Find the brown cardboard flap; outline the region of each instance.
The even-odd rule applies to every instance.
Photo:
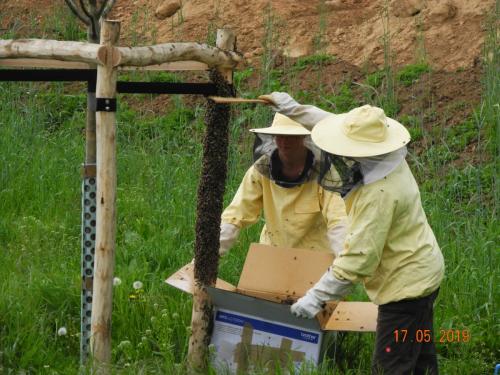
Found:
[[[328,301],[325,306],[316,316],[316,318],[323,330],[326,325],[328,321],[331,317],[337,306],[339,302],[340,301]]]
[[[347,331],[370,332],[375,332],[378,313],[378,306],[370,302],[354,302],[340,301],[325,326],[322,323],[322,329],[333,331]]]
[[[193,294],[194,276],[194,263],[188,263],[188,264],[179,269],[179,270],[165,280],[166,283],[176,288],[188,293]],[[221,279],[216,279],[216,286],[217,288],[229,291],[234,291],[237,289],[233,285]]]
[[[319,280],[333,262],[334,256],[329,252],[276,247],[254,243],[250,246],[237,288],[240,293],[276,301],[295,300],[300,297]]]
[[[282,294],[274,292],[269,292],[257,290],[252,290],[235,288],[237,293],[266,300],[278,303],[291,305],[296,302],[299,297],[286,294]]]

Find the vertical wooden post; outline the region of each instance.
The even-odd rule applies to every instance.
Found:
[[[91,337],[91,350],[98,373],[108,374],[111,360],[111,328],[112,306],[112,283],[114,268],[114,260],[116,229],[116,114],[113,108],[116,98],[116,88],[117,72],[114,66],[114,52],[113,45],[117,42],[121,23],[113,21],[103,21],[101,32],[101,44],[107,47],[103,52],[104,65],[99,65],[97,69],[97,77],[96,96],[98,103],[96,118],[96,151],[97,173],[97,201],[96,232],[95,267],[94,276]],[[99,108],[100,99],[104,103],[103,108]]]
[[[216,39],[216,46],[223,50],[229,50],[233,51],[236,47],[236,37],[234,33],[231,29],[227,28],[225,29],[218,29]],[[224,78],[229,84],[233,83],[233,69],[220,69],[219,71]]]
[[[191,372],[204,371],[207,366],[208,345],[210,340],[210,334],[208,330],[212,319],[212,305],[207,292],[207,287],[215,284],[217,276],[220,223],[220,217],[222,212],[223,198],[227,169],[228,134],[230,114],[228,105],[218,105],[210,101],[207,106],[207,126],[205,134],[202,172],[198,192],[195,251],[195,282],[193,294],[193,303],[191,327],[192,333],[189,341],[188,356],[188,361]],[[229,96],[234,96],[232,85],[232,69],[221,71],[211,71],[211,78],[217,85],[218,95]],[[235,38],[231,30],[218,30],[217,39],[217,47],[227,50],[233,50]]]

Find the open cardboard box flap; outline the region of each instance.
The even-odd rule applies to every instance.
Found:
[[[193,295],[194,285],[194,263],[188,263],[166,279],[165,282],[170,285],[180,290]],[[236,287],[229,283],[225,281],[218,278],[216,281],[216,288],[229,291],[236,291]]]
[[[324,252],[299,249],[274,247],[255,243],[250,246],[237,287],[217,278],[216,288],[275,302],[291,304],[306,293],[320,278],[332,263],[334,258],[332,254]],[[377,306],[369,302],[342,302],[337,303],[330,303],[328,308],[318,315],[318,319],[323,330],[355,331],[375,331],[378,310]],[[189,293],[193,294],[194,276],[193,271],[194,265],[190,263],[179,270],[168,278],[165,282],[179,289]]]

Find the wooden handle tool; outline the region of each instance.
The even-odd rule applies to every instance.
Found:
[[[270,104],[268,101],[261,99],[250,99],[235,97],[227,97],[213,96],[209,96],[207,97],[215,102],[215,103],[220,104],[232,104],[249,103]]]

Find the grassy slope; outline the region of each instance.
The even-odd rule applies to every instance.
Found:
[[[80,188],[79,165],[83,159],[84,89],[67,92],[61,85],[4,84],[0,84],[0,111],[0,268],[0,373],[18,372],[22,369],[34,373],[76,373],[79,358],[80,248]],[[165,116],[153,117],[144,111],[130,109],[122,99],[118,114],[118,220],[116,274],[123,282],[114,289],[113,336],[113,360],[118,373],[182,373],[190,325],[190,298],[162,283],[165,277],[191,259],[194,237],[195,204],[203,125],[203,107],[187,108],[179,98]],[[439,329],[469,329],[470,343],[438,343],[441,371],[445,374],[473,374],[490,373],[498,356],[498,295],[494,288],[498,283],[497,159],[499,82],[494,68],[499,52],[490,64],[486,66],[484,101],[472,119],[466,119],[458,132],[443,129],[431,134],[414,124],[412,131],[420,138],[434,140],[421,155],[410,153],[409,160],[422,189],[422,200],[445,257],[447,270],[436,307],[435,336],[439,337]],[[230,199],[250,161],[250,139],[243,125],[262,126],[271,114],[265,110],[241,107],[234,114],[226,200]],[[348,354],[342,360],[346,373],[368,373],[373,335],[351,335],[344,344]],[[257,240],[259,228],[255,227],[243,232],[237,247],[222,261],[221,276],[235,283],[249,242]],[[449,161],[471,141],[476,142],[480,163],[456,168]],[[347,86],[329,100],[346,110],[358,104]],[[274,76],[284,77],[281,72],[269,72],[261,90],[286,89],[287,79],[275,80]],[[319,96],[330,94],[321,90],[316,93],[296,93],[299,98],[319,103]],[[244,79],[248,72],[241,72],[240,91],[250,91]],[[131,286],[136,279],[144,282],[144,288],[136,292]],[[57,328],[67,326],[68,336],[56,336]],[[332,373],[327,361],[320,373]],[[149,98],[143,97],[145,109]]]

